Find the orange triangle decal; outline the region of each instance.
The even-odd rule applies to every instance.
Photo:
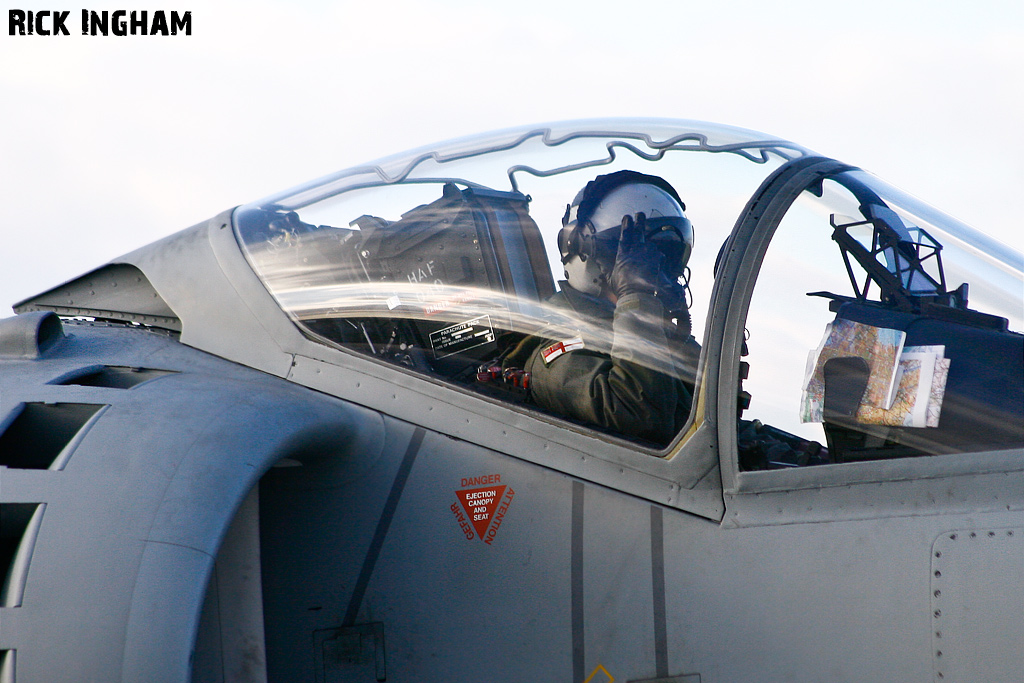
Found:
[[[506,489],[505,485],[461,490],[456,491],[457,496],[467,514],[469,519],[480,538],[484,539],[484,535],[494,516],[494,512]]]

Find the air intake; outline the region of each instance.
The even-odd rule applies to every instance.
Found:
[[[0,570],[3,574],[4,578],[0,591],[0,607],[17,607],[21,605],[26,580],[45,505],[36,503],[0,503]]]
[[[57,382],[58,384],[121,389],[128,389],[144,382],[174,373],[170,371],[142,368],[115,366],[106,366],[100,369],[89,371]]]
[[[69,447],[78,437],[83,436],[90,421],[105,405],[66,403],[25,403],[5,428],[0,423],[0,466],[18,469],[62,469],[66,458],[58,459],[62,452],[70,453]]]
[[[0,650],[0,683],[15,683],[15,660],[16,650]]]

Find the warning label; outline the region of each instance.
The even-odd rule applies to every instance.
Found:
[[[438,359],[495,341],[495,336],[489,316],[485,315],[434,332],[429,335],[431,346],[435,355]]]
[[[500,484],[500,475],[488,475],[484,477],[464,478],[461,482],[489,482],[495,484],[490,486],[456,490],[457,502],[452,504],[451,508],[466,538],[470,540],[476,537],[491,545],[515,495],[515,491],[506,485]]]

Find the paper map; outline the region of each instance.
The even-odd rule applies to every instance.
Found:
[[[944,356],[944,346],[914,346],[904,348],[905,334],[898,330],[876,327],[841,319],[828,326],[820,346],[809,355],[801,407],[801,421],[806,422],[822,422],[824,406],[824,365],[830,358],[859,357],[867,360],[870,370],[867,387],[855,416],[858,423],[903,427],[937,427],[950,363]]]

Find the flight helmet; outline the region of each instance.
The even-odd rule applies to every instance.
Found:
[[[623,217],[643,212],[646,216],[646,241],[654,245],[662,254],[662,272],[673,281],[682,276],[693,246],[693,229],[685,214],[685,206],[672,186],[662,178],[625,170],[597,177],[587,184],[567,207],[558,239],[560,253],[567,281],[575,289],[595,296],[599,296],[615,263]]]

